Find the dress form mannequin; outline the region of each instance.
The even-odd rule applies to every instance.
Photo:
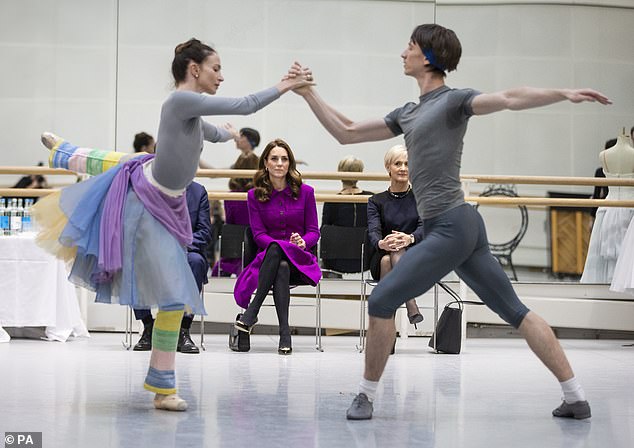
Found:
[[[605,150],[600,153],[600,160],[606,175],[609,173],[615,175],[634,173],[634,148],[629,136],[625,132],[624,128],[617,139],[617,143],[613,146]]]
[[[617,207],[600,207],[597,211],[593,227],[587,256],[583,274],[581,278],[581,283],[611,283],[617,276],[616,272],[618,261],[622,254],[622,248],[632,247],[627,241],[626,234],[631,234],[634,238],[634,228],[630,232],[629,228],[634,216],[634,209]],[[634,151],[629,137],[624,130],[619,136],[615,145],[601,152],[599,157],[605,174],[607,178],[634,178]],[[612,186],[609,190],[606,200],[634,200],[634,187],[624,186]]]

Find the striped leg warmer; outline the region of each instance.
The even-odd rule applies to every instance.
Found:
[[[160,394],[168,395],[176,393],[175,368],[175,357],[177,344],[181,321],[183,314],[183,310],[171,311],[163,311],[159,310],[154,325],[152,337],[152,352],[149,369],[145,381],[144,388],[150,391]]]
[[[129,159],[135,155],[128,154],[121,152],[106,151],[79,147],[62,140],[50,150],[49,159],[49,166],[53,168],[62,168],[70,170],[80,174],[97,175]]]

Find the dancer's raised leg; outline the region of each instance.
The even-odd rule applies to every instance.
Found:
[[[62,168],[71,170],[79,174],[97,175],[115,166],[141,154],[129,154],[122,152],[99,150],[91,148],[87,148],[79,147],[50,132],[44,132],[41,136],[42,143],[50,150],[49,159],[49,166],[53,168]]]

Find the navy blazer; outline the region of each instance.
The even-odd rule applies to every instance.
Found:
[[[205,257],[206,248],[211,244],[212,237],[210,213],[210,208],[207,191],[204,186],[196,182],[192,182],[186,189],[186,200],[192,226],[193,238],[192,247],[188,248],[189,251],[197,252]]]

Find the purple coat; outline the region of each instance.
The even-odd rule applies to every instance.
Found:
[[[288,259],[311,285],[316,285],[321,278],[321,271],[317,259],[309,250],[317,244],[320,235],[319,231],[314,189],[306,184],[302,184],[297,199],[294,199],[288,186],[282,191],[273,190],[270,200],[266,202],[259,202],[255,197],[253,188],[248,191],[247,200],[250,224],[255,241],[258,247],[258,253],[255,258],[242,272],[237,279],[234,291],[234,296],[237,304],[243,308],[248,306],[251,296],[257,287],[259,269],[266,253],[265,249],[273,242],[278,243],[284,252]],[[297,246],[289,242],[292,233],[300,233],[306,244],[306,250],[302,250]]]
[[[248,206],[246,201],[228,200],[224,200],[225,218],[225,222],[229,224],[249,225],[249,213]]]

